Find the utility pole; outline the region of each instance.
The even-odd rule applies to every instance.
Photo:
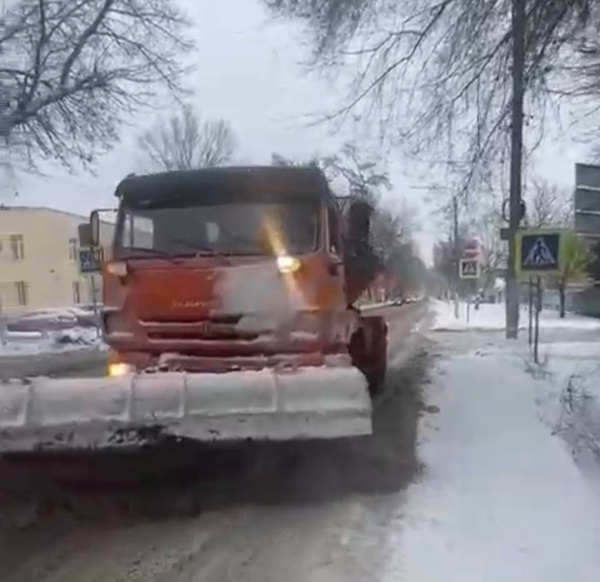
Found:
[[[509,250],[506,285],[506,337],[511,340],[518,337],[519,317],[519,285],[516,274],[516,235],[521,218],[522,161],[523,147],[523,126],[525,82],[524,76],[525,62],[526,4],[526,0],[512,0],[512,32],[513,36],[512,53],[512,109],[510,175],[509,216]]]

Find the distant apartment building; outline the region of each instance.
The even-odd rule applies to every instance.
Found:
[[[81,275],[79,271],[78,255],[79,251],[78,225],[86,221],[86,217],[48,208],[2,206],[0,208],[0,308],[6,315],[37,309],[91,303],[94,298],[92,289],[96,289],[96,300],[101,299],[101,281],[99,276]],[[101,235],[103,245],[109,246],[112,237],[113,225],[104,222]]]

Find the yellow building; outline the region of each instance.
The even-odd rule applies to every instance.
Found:
[[[101,296],[101,285],[100,276],[80,275],[78,260],[79,243],[78,236],[78,225],[87,221],[86,217],[48,208],[22,207],[12,207],[0,205],[0,312],[7,314],[25,312],[42,308],[69,306],[93,302],[92,288],[96,289],[97,301]],[[113,224],[103,223],[101,237],[103,245],[108,246],[112,238]]]

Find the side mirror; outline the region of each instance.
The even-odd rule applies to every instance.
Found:
[[[366,242],[369,240],[371,215],[373,211],[372,205],[362,200],[355,200],[350,205],[348,213],[348,234],[351,241],[358,242]]]
[[[93,210],[90,216],[90,246],[100,246],[100,222],[99,213],[97,210]]]

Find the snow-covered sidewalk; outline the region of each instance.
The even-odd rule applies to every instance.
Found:
[[[479,330],[484,331],[501,330],[505,328],[505,304],[480,304],[478,311],[472,304],[469,309],[469,316],[467,322],[467,305],[463,303],[459,304],[459,318],[454,317],[454,304],[450,302],[433,301],[432,305],[435,316],[432,330],[445,331]],[[600,330],[600,320],[568,313],[565,318],[560,318],[557,311],[545,309],[540,313],[540,327],[548,329],[561,329]],[[528,326],[528,313],[527,308],[522,308],[519,327],[526,330]]]
[[[600,579],[600,498],[592,483],[575,462],[570,448],[562,438],[553,432],[544,413],[543,395],[549,396],[547,376],[527,371],[526,354],[516,354],[514,343],[510,346],[501,342],[499,346],[438,360],[426,396],[427,404],[439,407],[439,413],[423,416],[420,429],[420,457],[426,467],[421,479],[409,489],[402,533],[398,544],[401,549],[401,567],[405,579],[414,582],[440,582],[451,579],[466,582],[503,582],[515,580],[530,582],[591,582]]]

